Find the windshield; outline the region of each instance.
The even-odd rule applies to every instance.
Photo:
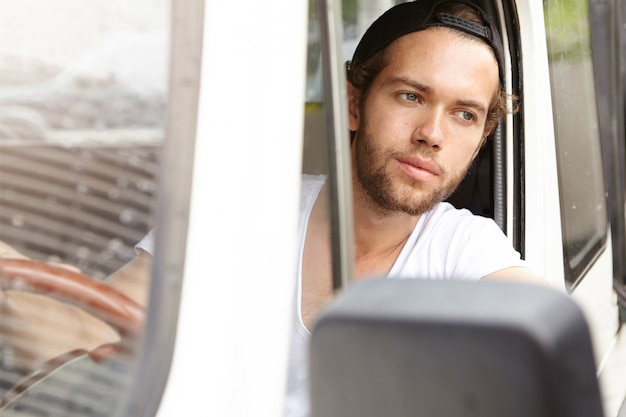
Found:
[[[150,268],[149,257],[139,256],[151,242],[136,247],[153,227],[161,149],[164,139],[167,119],[170,19],[167,0],[97,0],[85,2],[62,0],[27,0],[0,3],[0,114],[0,272],[2,276],[2,320],[0,335],[0,415],[91,416],[112,416],[126,401],[125,395],[133,381],[136,356],[141,339]],[[136,284],[116,287],[111,280],[129,262],[134,269],[123,272]],[[41,375],[50,373],[57,376],[41,379]]]

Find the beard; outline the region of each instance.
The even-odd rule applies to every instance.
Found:
[[[412,216],[420,215],[432,209],[435,205],[449,197],[456,189],[465,176],[472,160],[460,171],[453,171],[442,165],[435,157],[434,152],[428,150],[426,145],[413,145],[408,149],[390,148],[386,149],[379,145],[375,145],[373,137],[369,134],[365,128],[355,135],[355,170],[356,182],[381,213],[405,213]],[[389,171],[391,165],[398,156],[408,156],[406,155],[419,156],[425,159],[429,159],[436,163],[439,169],[438,178],[441,182],[439,186],[433,187],[410,178],[394,179]]]

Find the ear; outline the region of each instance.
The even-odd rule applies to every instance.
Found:
[[[480,151],[485,144],[487,140],[490,133],[490,131],[485,131],[481,140],[479,144],[475,150],[474,153],[471,158],[471,161],[475,161],[474,160],[478,155]]]
[[[487,121],[485,127],[481,141],[478,147],[479,151],[485,144],[488,138],[493,132],[499,123],[496,121]]]
[[[359,104],[360,100],[360,91],[355,87],[349,81],[347,83],[348,105],[349,130],[354,132],[358,130],[360,123],[360,108]]]
[[[488,138],[491,133],[492,132],[486,132],[483,136],[482,138],[479,146],[478,149],[481,149],[485,144]]]
[[[484,127],[482,143],[484,143],[487,137],[492,134],[498,125],[499,121],[497,120],[487,120],[485,123],[485,127]]]

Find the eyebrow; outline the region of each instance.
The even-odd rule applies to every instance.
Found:
[[[383,85],[405,84],[421,92],[429,94],[433,94],[433,89],[426,85],[411,79],[405,76],[394,76],[384,80]],[[455,103],[461,106],[471,108],[480,113],[487,114],[489,110],[483,104],[477,101],[473,100],[459,100]]]
[[[405,84],[419,91],[427,93],[431,93],[433,92],[432,88],[424,84],[420,83],[405,76],[392,76],[383,81],[383,85]]]

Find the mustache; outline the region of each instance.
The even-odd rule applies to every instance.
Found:
[[[395,148],[387,151],[386,154],[386,159],[388,160],[401,158],[402,159],[412,159],[416,158],[424,160],[436,165],[438,169],[439,173],[444,175],[448,173],[448,167],[441,163],[436,152],[429,149],[422,148],[418,149]]]

